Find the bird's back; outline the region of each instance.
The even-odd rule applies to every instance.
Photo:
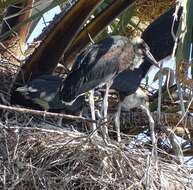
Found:
[[[59,76],[47,75],[43,75],[29,82],[26,86],[27,86],[29,95],[31,99],[34,99],[38,97],[42,98],[49,102],[50,101],[55,97],[59,90],[62,84],[62,78],[58,77]]]
[[[123,70],[127,68],[130,62],[132,65],[132,61],[129,62],[129,59],[133,60],[133,50],[131,45],[126,37],[118,36],[114,36],[106,39],[101,42],[101,43],[93,45],[89,47],[80,54],[77,58],[71,72],[64,82],[64,86],[62,92],[62,96],[64,101],[69,102],[75,99],[79,95],[84,93],[112,79],[118,73]]]
[[[174,40],[172,35],[171,32],[171,28],[173,21],[174,18],[173,17],[175,11],[175,7],[172,8],[162,15],[146,28],[146,30],[142,33],[142,37],[149,46],[150,48],[151,46],[151,51],[156,59],[159,60],[160,60],[171,54],[173,49],[174,44]],[[178,28],[179,22],[180,24],[180,19],[179,19],[175,22],[174,29],[174,33],[176,34]],[[180,17],[182,10],[181,8],[180,11],[178,13],[178,17]]]

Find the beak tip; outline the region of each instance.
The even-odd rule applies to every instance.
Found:
[[[160,67],[158,63],[158,62],[154,64],[156,67],[160,69]]]

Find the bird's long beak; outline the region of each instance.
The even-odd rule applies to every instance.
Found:
[[[158,63],[153,56],[149,50],[146,50],[145,53],[146,56],[149,61],[154,65],[159,68],[160,68]]]

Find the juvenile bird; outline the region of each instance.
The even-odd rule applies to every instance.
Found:
[[[25,86],[19,87],[15,90],[20,93],[24,96],[25,99],[30,100],[34,103],[38,105],[45,110],[56,109],[60,109],[64,107],[64,105],[62,105],[62,102],[59,94],[60,88],[61,88],[63,79],[57,76],[49,75],[42,75],[26,83]]]

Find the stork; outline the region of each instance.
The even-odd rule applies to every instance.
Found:
[[[92,119],[95,120],[94,101],[93,97],[95,88],[106,84],[106,91],[103,102],[103,107],[102,109],[105,120],[107,116],[108,100],[108,92],[114,78],[122,71],[128,68],[132,70],[143,62],[143,57],[146,57],[149,61],[157,66],[158,65],[156,61],[150,52],[148,45],[140,38],[136,38],[131,41],[127,38],[122,36],[110,36],[104,40],[99,43],[90,46],[79,55],[76,60],[71,72],[67,77],[62,88],[61,94],[63,101],[67,104],[71,104],[75,101],[77,97],[84,94],[90,90],[90,97],[89,99]],[[103,135],[107,137],[108,133],[107,127],[103,127],[102,130]],[[93,126],[93,130],[96,131],[96,125],[94,122]]]
[[[140,107],[147,113],[149,120],[151,135],[153,147],[154,148],[152,152],[156,153],[155,152],[156,142],[154,131],[154,121],[148,108],[148,97],[139,87],[142,80],[145,76],[149,70],[152,65],[152,64],[145,56],[145,58],[142,64],[137,68],[133,70],[128,69],[122,72],[115,78],[111,88],[114,89],[119,92],[120,98],[120,102],[119,102],[117,111],[115,115],[115,124],[117,132],[117,138],[119,143],[121,141],[120,130],[120,119],[121,109],[123,108],[127,110],[129,110],[136,107]]]

